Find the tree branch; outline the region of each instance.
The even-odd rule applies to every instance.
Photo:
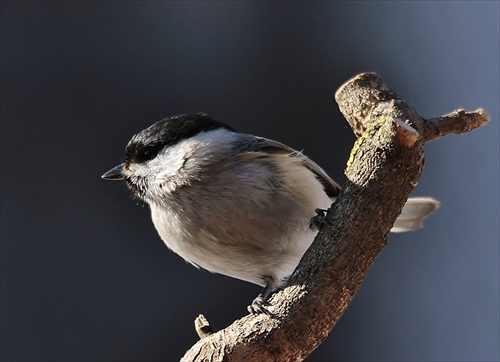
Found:
[[[336,100],[342,113],[358,137],[350,156],[345,173],[348,180],[326,217],[326,224],[319,233],[290,278],[286,288],[272,297],[270,310],[273,315],[245,316],[224,329],[215,333],[198,332],[201,338],[185,355],[181,361],[299,361],[306,357],[324,341],[351,301],[375,259],[387,243],[387,235],[406,201],[420,177],[424,165],[423,144],[450,133],[465,133],[483,125],[489,120],[483,109],[470,113],[460,110],[438,118],[427,120],[420,116],[412,106],[388,88],[375,73],[363,73],[349,80],[336,92]],[[202,324],[205,331],[211,331],[206,319]]]

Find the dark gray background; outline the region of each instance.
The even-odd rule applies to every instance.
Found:
[[[435,196],[443,205],[417,233],[391,235],[389,244],[376,262],[356,298],[324,344],[308,360],[499,360],[499,2],[96,2],[1,2],[1,360],[177,360],[197,339],[191,322],[201,312],[219,329],[246,313],[245,307],[260,290],[257,286],[194,269],[163,246],[150,220],[148,208],[132,200],[123,184],[101,181],[100,174],[117,164],[131,135],[165,116],[183,112],[202,111],[243,131],[277,139],[310,155],[339,182],[354,139],[333,101],[333,92],[347,79],[362,71],[377,71],[390,86],[415,105],[423,116],[433,117],[461,107],[471,110],[482,106],[492,115],[490,124],[463,137],[451,136],[426,146],[427,165],[415,194]]]

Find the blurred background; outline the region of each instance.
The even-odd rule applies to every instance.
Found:
[[[433,196],[441,201],[441,207],[417,233],[392,235],[351,305],[328,338],[307,360],[312,361],[498,361],[499,355],[499,1],[441,2],[235,2],[1,1],[1,360],[6,361],[131,361],[178,360],[197,339],[193,326],[194,317],[203,312],[217,330],[246,314],[246,307],[261,289],[257,286],[195,269],[165,247],[153,227],[147,207],[132,199],[124,184],[101,181],[100,175],[119,162],[126,144],[134,133],[171,114],[203,111],[239,130],[282,141],[310,156],[342,184],[343,170],[355,138],[333,100],[334,91],[345,81],[361,71],[375,71],[426,117],[435,117],[458,108],[473,110],[483,106],[491,116],[490,124],[465,136],[449,136],[426,146],[426,169],[414,194]]]

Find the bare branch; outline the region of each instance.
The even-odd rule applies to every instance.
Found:
[[[489,117],[485,111],[482,108],[472,112],[467,112],[463,109],[459,109],[440,117],[428,120],[428,128],[426,128],[425,138],[426,143],[451,133],[459,134],[463,134],[471,131],[484,125],[489,121]]]
[[[424,143],[450,133],[463,133],[485,124],[489,117],[481,110],[470,113],[459,111],[428,121],[419,115],[413,107],[385,85],[375,73],[363,73],[346,82],[335,95],[340,109],[358,137],[345,170],[348,181],[326,217],[326,224],[319,233],[290,278],[286,288],[272,297],[270,310],[273,315],[249,315],[237,320],[225,329],[212,334],[198,331],[201,338],[183,357],[183,361],[298,361],[308,356],[328,335],[351,301],[375,259],[387,243],[386,237],[407,199],[420,178],[424,162],[422,147]]]
[[[403,121],[419,131],[424,144],[451,133],[462,134],[469,132],[484,125],[489,121],[489,117],[483,109],[470,112],[460,109],[440,117],[427,120],[420,116],[415,108],[386,86],[376,73],[362,73],[340,87],[335,96],[336,100],[339,105],[344,116],[358,137],[362,134],[365,128],[365,121],[368,117],[375,118],[387,114]]]
[[[200,339],[208,336],[212,334],[213,330],[210,324],[206,318],[203,314],[200,314],[195,320],[195,329]]]

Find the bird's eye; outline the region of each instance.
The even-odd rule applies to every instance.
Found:
[[[157,147],[151,146],[150,146],[142,148],[139,152],[139,159],[142,161],[147,161],[152,159],[157,156],[158,151]]]

